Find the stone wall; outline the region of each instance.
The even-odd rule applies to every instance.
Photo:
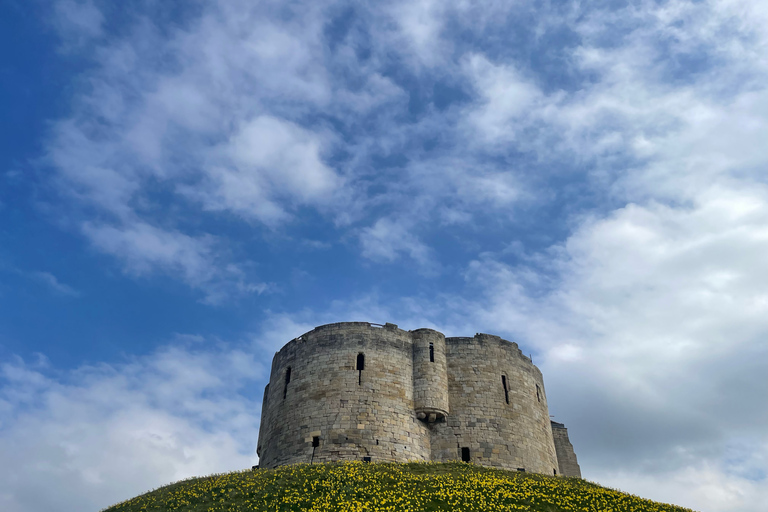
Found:
[[[551,422],[554,441],[559,465],[558,474],[571,477],[581,477],[581,473],[573,447],[569,439],[567,429],[563,423]]]
[[[374,461],[457,460],[467,455],[472,462],[490,466],[552,474],[559,468],[541,372],[520,351],[517,345],[492,335],[479,334],[471,338],[447,338],[432,329],[404,331],[389,323],[382,327],[362,322],[348,322],[321,326],[289,342],[274,356],[270,379],[265,391],[258,447],[261,467],[270,468],[290,463],[370,459]]]
[[[444,423],[432,426],[432,459],[441,461],[460,459],[462,455],[461,448],[468,448],[470,459],[483,465],[549,474],[554,474],[557,464],[542,376],[538,369],[520,351],[517,345],[492,335],[479,334],[472,338],[446,338],[450,406],[451,412]]]
[[[365,323],[342,323],[321,326],[286,344],[274,357],[266,401],[263,406],[258,448],[261,466],[269,468],[291,463],[342,460],[360,460],[366,457],[381,461],[430,460],[429,434],[426,425],[416,418],[413,407],[413,369],[411,334],[392,325],[381,328]],[[357,369],[358,355],[364,356],[364,370]],[[290,368],[290,381],[285,384],[288,368]]]

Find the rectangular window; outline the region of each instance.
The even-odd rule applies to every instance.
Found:
[[[358,369],[359,375],[358,384],[361,385],[362,371],[364,370],[365,362],[365,357],[363,353],[359,353],[357,357],[356,365],[357,371]]]
[[[430,343],[429,346],[429,354],[430,362],[434,362],[434,347],[433,343]]]
[[[286,371],[284,389],[283,399],[285,399],[287,395],[288,384],[290,383],[291,377],[291,367],[289,366]]]
[[[470,462],[471,460],[470,455],[470,451],[469,447],[462,447],[461,450],[461,457],[462,461],[466,462]]]
[[[320,440],[319,436],[313,436],[312,441],[312,447],[314,448],[319,447],[319,440]]]
[[[517,468],[517,471],[520,472],[526,472],[525,468]]]
[[[509,404],[508,389],[507,384],[506,377],[507,376],[503,375],[501,376],[502,380],[503,388],[505,396],[505,400],[507,404]]]

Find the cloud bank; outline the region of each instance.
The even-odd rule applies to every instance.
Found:
[[[242,391],[254,379],[263,379],[264,367],[253,358],[253,354],[238,350],[204,351],[180,342],[160,348],[150,357],[138,359],[119,365],[84,366],[63,374],[49,367],[45,359],[30,363],[19,360],[3,363],[0,368],[0,453],[4,461],[15,461],[0,468],[4,484],[0,492],[0,506],[7,511],[50,510],[97,510],[159,486],[159,482],[169,482],[197,475],[249,467],[256,460],[255,445],[258,428],[259,404]]]

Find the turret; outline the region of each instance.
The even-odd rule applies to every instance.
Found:
[[[448,387],[445,339],[444,335],[437,331],[429,329],[419,329],[412,332],[413,348],[413,386],[414,408],[418,418],[431,423],[445,417],[449,412]]]

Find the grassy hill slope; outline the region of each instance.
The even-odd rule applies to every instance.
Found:
[[[105,512],[127,512],[176,511],[190,512],[301,511],[392,511],[400,512],[423,511],[523,511],[558,512],[568,511],[633,512],[691,512],[689,509],[654,502],[597,485],[583,480],[504,471],[463,463],[410,463],[406,464],[349,462],[345,463],[288,466],[272,470],[244,471],[187,480],[169,485],[108,508]]]

